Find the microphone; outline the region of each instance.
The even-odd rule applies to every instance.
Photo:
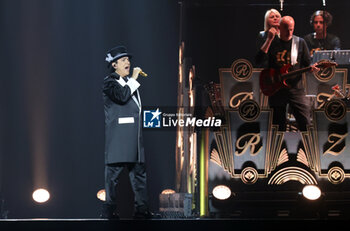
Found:
[[[146,74],[148,73],[146,73],[141,70],[139,73],[141,75],[145,77],[149,76]]]
[[[280,10],[283,11],[283,8],[284,0],[279,0],[280,4]]]

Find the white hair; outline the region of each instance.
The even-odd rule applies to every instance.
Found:
[[[267,11],[266,10],[265,16],[264,27],[264,31],[266,31],[270,29],[270,26],[268,24],[268,19],[271,13],[274,13],[280,16],[281,19],[281,15],[278,10],[271,8],[273,9],[271,9]]]

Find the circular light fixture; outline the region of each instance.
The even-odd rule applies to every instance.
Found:
[[[224,185],[219,185],[215,187],[212,192],[214,197],[220,200],[224,200],[228,199],[231,195],[231,191],[230,188]]]
[[[170,189],[166,189],[162,191],[161,194],[173,194],[176,192],[174,190]]]
[[[97,194],[97,198],[102,201],[106,201],[106,194],[105,189],[102,189],[98,191]]]
[[[313,185],[308,185],[304,187],[302,191],[302,195],[306,198],[310,200],[318,200],[316,199],[320,198],[321,194],[321,190],[317,186]]]
[[[39,203],[43,203],[49,200],[50,198],[50,193],[45,189],[40,188],[40,189],[35,190],[32,195],[33,200]]]

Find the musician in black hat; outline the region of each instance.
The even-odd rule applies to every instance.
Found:
[[[123,169],[128,169],[130,181],[135,197],[135,209],[134,218],[152,218],[153,214],[149,211],[148,202],[145,165],[145,158],[144,149],[142,141],[141,116],[141,102],[138,90],[140,84],[137,80],[140,73],[145,74],[139,67],[133,68],[132,76],[128,78],[131,65],[130,60],[132,56],[124,46],[118,46],[108,51],[106,59],[111,72],[104,80],[103,89],[103,94],[105,118],[105,180],[106,200],[102,208],[101,218],[114,219],[118,219],[116,200],[116,191],[118,184],[120,174]]]

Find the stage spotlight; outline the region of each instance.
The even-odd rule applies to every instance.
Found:
[[[318,200],[316,199],[320,198],[321,194],[321,190],[317,186],[313,185],[308,185],[304,187],[302,191],[302,195],[306,198],[310,200]]]
[[[217,199],[221,200],[225,200],[229,198],[231,196],[231,192],[230,188],[226,187],[228,186],[223,185],[219,185],[215,187],[212,192],[214,197]]]
[[[97,194],[97,198],[102,201],[106,201],[106,194],[105,189],[102,189],[98,191]]]
[[[176,192],[174,190],[170,189],[166,189],[162,191],[161,194],[173,194]]]
[[[50,193],[45,189],[40,188],[40,189],[35,190],[32,195],[33,200],[39,203],[43,203],[48,201],[50,198]]]

